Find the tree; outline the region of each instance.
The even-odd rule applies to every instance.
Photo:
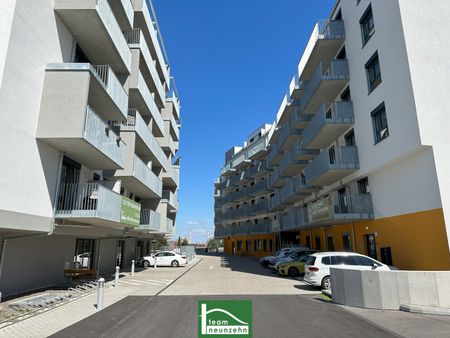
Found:
[[[179,236],[177,242],[177,246],[180,247],[181,245],[182,239],[181,241],[181,236]]]
[[[185,238],[184,237],[181,243],[181,246],[185,246],[189,245],[189,241]]]

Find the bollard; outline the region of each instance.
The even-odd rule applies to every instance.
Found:
[[[115,278],[114,287],[118,287],[119,277],[119,273],[120,267],[118,266],[116,266]]]
[[[132,260],[131,271],[131,275],[134,275],[135,269],[135,260]]]
[[[97,302],[97,310],[102,310],[103,306],[104,290],[105,279],[104,278],[100,278],[98,281],[98,285]]]
[[[157,268],[157,257],[154,257],[154,268]]]

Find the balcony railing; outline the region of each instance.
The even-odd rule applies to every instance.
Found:
[[[153,210],[147,209],[142,209],[141,212],[140,225],[139,229],[146,230],[151,230],[158,231],[160,230],[161,216],[161,215]]]
[[[307,209],[302,207],[296,208],[289,208],[286,214],[283,215],[281,219],[281,230],[298,230],[308,225],[308,216]]]
[[[163,107],[165,99],[165,91],[160,79],[154,62],[147,44],[144,37],[143,33],[141,29],[136,28],[129,32],[125,32],[125,36],[130,47],[131,48],[139,48],[142,56],[145,61],[149,74],[145,77],[150,77],[148,80],[148,85],[154,89],[158,95],[157,98],[159,107]]]
[[[339,194],[335,192],[328,196],[308,205],[308,220],[309,224],[324,224],[324,225],[351,221],[368,220],[373,218],[373,209],[371,195],[369,194],[365,194],[355,195],[346,193],[344,194]]]
[[[359,164],[357,147],[353,146],[342,146],[338,152],[331,149],[322,151],[319,156],[310,162],[306,167],[304,171],[307,184],[322,185],[328,185],[344,177],[359,168]]]
[[[348,81],[349,79],[349,75],[348,60],[333,60],[328,64],[322,62],[318,65],[305,89],[301,102],[302,111],[309,114],[314,114],[323,102],[329,102],[333,100]],[[330,83],[327,86],[327,90],[321,91],[320,87],[323,81]],[[317,96],[317,98],[313,100]]]
[[[166,218],[166,231],[164,231],[168,234],[173,234],[174,227],[175,225],[174,226],[174,221],[172,219],[168,218]]]
[[[121,122],[120,127],[121,131],[135,131],[143,141],[146,146],[150,151],[152,155],[161,166],[166,169],[171,165],[168,160],[165,154],[156,138],[154,137],[147,124],[136,109],[128,109],[128,116],[127,120]]]
[[[298,66],[299,79],[306,80],[311,77],[311,73],[317,62],[330,59],[337,53],[345,37],[345,33],[344,22],[341,20],[333,20],[326,19],[322,20],[318,20],[315,25],[307,45]]]
[[[166,200],[170,206],[174,209],[178,209],[178,203],[176,195],[171,191],[169,190],[164,190],[162,195],[162,199]],[[220,193],[219,191],[218,198],[220,198]]]
[[[98,183],[91,183],[81,184],[76,183],[72,184],[61,184],[55,215],[56,218],[95,218],[120,223],[121,213],[121,205],[122,197],[118,194]]]
[[[279,167],[279,171],[281,175],[286,177],[288,176],[292,176],[300,172],[309,162],[308,160],[296,160],[291,150],[289,150],[284,152],[283,160],[280,163]]]
[[[162,194],[162,182],[153,172],[138,156],[134,155],[133,172],[134,176],[156,194],[160,197]]]
[[[264,194],[270,191],[268,180],[264,179],[265,180],[260,180],[253,185],[248,187],[248,195],[254,197],[259,195]]]
[[[268,200],[266,199],[259,199],[256,203],[249,206],[249,212],[248,210],[249,215],[254,216],[255,216],[268,213]]]
[[[354,122],[353,102],[340,101],[342,102],[334,102],[330,104],[323,104],[309,124],[304,130],[304,138],[303,143],[306,148],[315,149],[322,149],[330,144],[349,128]]]

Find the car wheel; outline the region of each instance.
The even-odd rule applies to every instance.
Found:
[[[299,276],[299,272],[297,268],[293,267],[291,267],[290,269],[289,267],[288,274],[291,277],[295,277]]]
[[[146,260],[143,262],[143,267],[148,268],[150,266],[150,262]]]
[[[177,267],[179,266],[179,262],[176,260],[175,260],[171,262],[171,266],[176,268]]]
[[[327,290],[331,290],[331,281],[330,276],[327,276],[323,278],[322,282],[321,286],[322,284],[322,289]]]

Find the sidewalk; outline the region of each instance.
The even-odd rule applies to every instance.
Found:
[[[95,292],[85,297],[56,308],[22,321],[0,329],[0,336],[13,338],[24,337],[47,337],[98,312],[95,306],[97,299],[97,293]],[[173,283],[180,277],[194,267],[201,259],[196,258],[185,267],[175,268],[166,267],[150,268],[137,272],[132,276],[128,273],[119,280],[119,285],[116,289],[113,285],[115,281],[109,281],[105,289],[104,302],[104,309],[128,296],[153,296],[159,293]]]

